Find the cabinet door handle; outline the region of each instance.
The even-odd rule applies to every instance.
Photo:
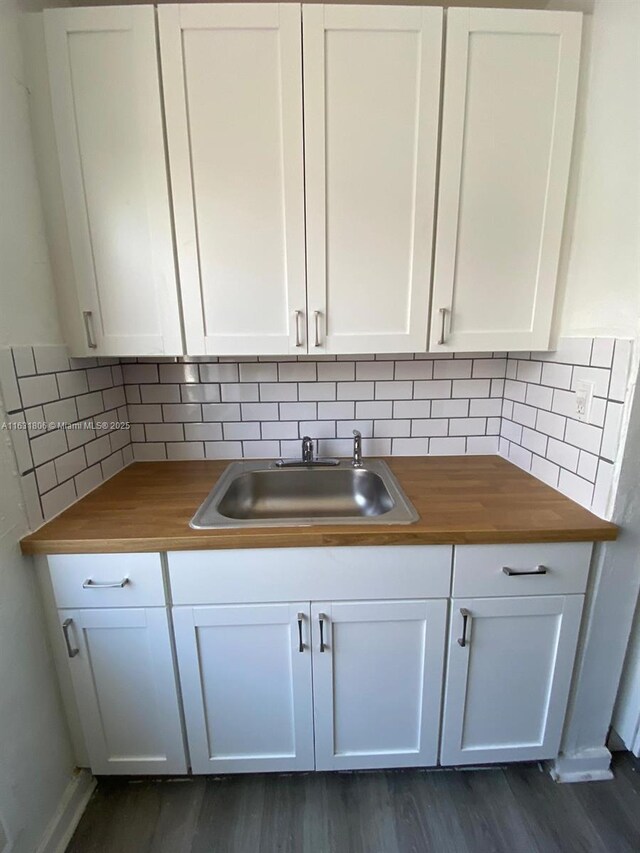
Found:
[[[302,310],[296,310],[295,313],[296,337],[296,347],[302,347],[301,321],[303,314]]]
[[[303,641],[303,624],[304,614],[301,612],[297,614],[298,627],[299,645],[298,652],[303,653],[305,647]]]
[[[438,340],[438,345],[444,345],[446,341],[445,328],[447,309],[443,307],[438,310],[441,316],[441,329],[440,336]]]
[[[324,640],[324,622],[327,617],[324,613],[319,613],[318,617],[319,619],[320,643],[320,647],[319,652],[324,653],[326,648]]]
[[[87,345],[89,348],[94,349],[98,347],[94,337],[93,330],[92,311],[82,311],[84,323]]]
[[[125,578],[120,581],[112,582],[96,582],[89,578],[84,581],[82,585],[84,589],[96,589],[119,588],[123,588],[130,583],[129,578]]]
[[[505,565],[501,571],[508,576],[521,576],[544,575],[548,574],[548,568],[543,565],[538,565],[535,569],[529,570],[521,570],[513,569]]]
[[[314,344],[315,348],[320,346],[320,329],[319,324],[320,322],[321,312],[315,309],[314,314],[314,329],[315,333]]]
[[[69,628],[73,621],[71,618],[66,618],[62,624],[62,628],[67,650],[68,656],[69,658],[73,658],[78,655],[80,650],[72,646],[69,635]]]
[[[463,648],[468,645],[467,634],[467,627],[471,614],[469,610],[465,608],[461,608],[460,613],[463,619],[463,624],[462,637],[457,640],[458,644]]]

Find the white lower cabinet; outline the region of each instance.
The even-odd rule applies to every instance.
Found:
[[[58,610],[59,623],[64,635],[75,698],[92,769],[95,774],[153,774],[184,773],[187,769],[167,611],[163,608],[101,609]]]
[[[311,654],[310,644],[309,602],[297,603],[192,607],[174,607],[173,614],[179,669],[192,769],[194,773],[215,773],[312,770],[314,766]]]
[[[437,759],[446,629],[447,605],[446,600],[315,602],[311,608],[313,632],[313,678],[315,721],[316,770],[333,770],[436,765]]]
[[[455,598],[452,603],[441,756],[442,765],[459,765],[509,761],[522,761],[552,758],[558,754],[573,667],[584,597],[580,595],[559,596],[520,596],[504,598]]]

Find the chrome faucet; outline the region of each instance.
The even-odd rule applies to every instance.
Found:
[[[305,436],[302,440],[302,463],[312,463],[314,459],[313,441],[309,436]]]
[[[352,467],[358,468],[363,466],[362,447],[362,436],[360,430],[353,430],[354,441],[353,450]]]

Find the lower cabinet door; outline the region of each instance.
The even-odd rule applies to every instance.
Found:
[[[443,600],[408,600],[404,601],[312,603],[312,612],[316,769],[320,770],[423,766],[436,765],[437,758],[446,630],[447,602]]]
[[[258,605],[227,605],[200,607],[174,607],[173,616],[183,701],[193,773],[219,773],[312,770],[314,766],[312,693],[309,602]]]
[[[558,754],[570,686],[583,604],[583,595],[567,595],[453,600],[442,736],[441,763],[445,765],[461,765],[507,761],[535,760],[553,758]]]
[[[106,775],[183,773],[187,770],[167,612],[164,608],[120,609],[59,610],[60,625],[65,634],[72,682],[93,773]]]

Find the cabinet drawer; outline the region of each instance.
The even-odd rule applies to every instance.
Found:
[[[166,602],[160,553],[149,554],[57,555],[48,557],[48,563],[56,604],[60,608],[68,608],[164,606]]]
[[[543,543],[512,545],[478,545],[456,546],[454,557],[453,597],[481,597],[583,593],[586,588],[592,549],[592,542],[575,543]]]
[[[372,547],[302,548],[171,552],[167,555],[173,604],[184,605],[292,601],[409,598],[447,598],[450,590],[452,546],[373,546]]]

